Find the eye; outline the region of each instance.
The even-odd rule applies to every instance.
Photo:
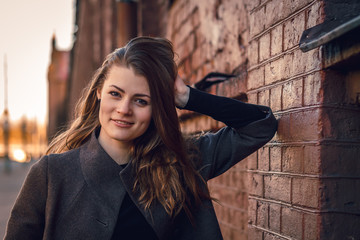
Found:
[[[143,106],[145,106],[149,104],[146,100],[142,99],[136,99],[135,102],[140,105]]]
[[[118,97],[121,96],[120,93],[119,93],[115,91],[110,91],[109,94],[114,97]]]

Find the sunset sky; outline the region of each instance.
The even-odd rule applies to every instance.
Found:
[[[8,89],[9,93],[8,105],[11,119],[14,120],[18,119],[25,115],[29,119],[37,118],[39,122],[46,122],[47,106],[47,69],[49,65],[51,50],[51,39],[53,34],[56,34],[58,49],[65,50],[72,48],[72,37],[74,25],[74,0],[0,0],[0,110],[2,116],[4,109],[4,56],[7,55],[8,75]]]

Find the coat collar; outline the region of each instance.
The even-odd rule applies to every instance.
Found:
[[[122,202],[126,193],[127,192],[135,204],[136,205],[157,234],[160,239],[166,239],[170,232],[172,220],[161,205],[162,204],[154,203],[150,210],[145,210],[138,201],[140,194],[141,193],[132,191],[134,185],[135,177],[131,163],[124,168],[117,164],[105,151],[100,145],[96,136],[96,132],[93,132],[90,139],[80,150],[80,161],[85,180],[89,186],[96,194],[97,198],[105,212],[109,212],[111,217],[108,221],[116,223],[117,218],[120,208]]]

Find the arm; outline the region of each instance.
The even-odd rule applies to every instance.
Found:
[[[45,209],[47,193],[47,182],[46,178],[47,168],[46,156],[32,166],[27,176],[11,212],[6,231],[5,240],[9,239],[42,239],[45,223]]]
[[[210,116],[217,120],[225,123],[228,127],[223,128],[216,133],[208,133],[198,138],[195,143],[202,154],[202,166],[201,174],[207,180],[217,176],[221,174],[271,140],[275,133],[277,128],[277,122],[269,107],[244,103],[237,100],[208,94],[188,87],[188,97],[186,102],[181,102],[178,106]],[[187,92],[183,88],[182,92]]]

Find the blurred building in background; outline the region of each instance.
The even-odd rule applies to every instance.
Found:
[[[360,22],[359,18],[360,4],[357,0],[338,1],[334,0],[181,0],[172,1],[160,0],[117,1],[113,0],[76,1],[76,30],[74,34],[74,46],[70,53],[68,66],[68,76],[65,85],[66,91],[50,101],[49,106],[55,106],[50,110],[49,123],[53,133],[73,117],[73,109],[83,89],[108,53],[138,35],[166,37],[173,42],[181,75],[191,86],[211,71],[234,73],[237,77],[202,90],[215,94],[242,99],[252,103],[271,106],[279,122],[279,129],[273,140],[223,175],[209,182],[209,187],[214,197],[220,200],[222,205],[215,204],[216,210],[225,239],[357,239],[360,235],[360,67]],[[187,133],[217,130],[223,125],[207,117],[179,110],[182,130]],[[50,92],[58,89],[56,81],[49,78]],[[49,71],[59,71],[60,66],[53,61]],[[63,104],[52,105],[52,100]],[[62,84],[58,91],[62,92],[64,88]]]

